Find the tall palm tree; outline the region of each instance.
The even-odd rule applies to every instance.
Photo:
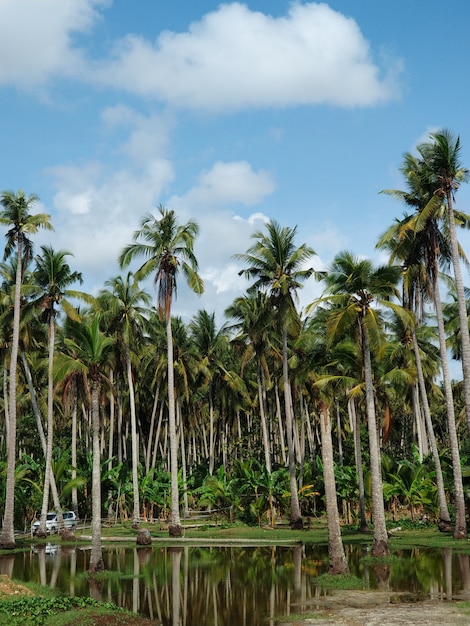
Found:
[[[145,329],[146,323],[145,315],[151,302],[150,296],[146,291],[141,289],[132,273],[128,272],[125,278],[118,276],[105,282],[110,289],[101,291],[98,298],[99,304],[103,311],[103,316],[109,333],[116,333],[116,346],[123,351],[129,396],[131,423],[132,469],[133,497],[133,521],[135,526],[139,526],[140,514],[138,475],[139,456],[138,447],[136,407],[134,385],[134,376],[131,355],[131,351],[135,342]]]
[[[405,152],[403,165],[401,169],[408,187],[406,191],[388,190],[383,191],[417,209],[413,216],[407,216],[382,237],[378,244],[379,247],[388,247],[400,262],[403,261],[403,250],[407,248],[406,259],[409,265],[416,267],[420,264],[425,268],[425,272],[418,270],[421,282],[420,288],[428,293],[432,299],[436,316],[450,446],[453,470],[455,507],[456,511],[454,531],[454,538],[465,538],[467,534],[466,513],[461,468],[459,444],[457,436],[452,386],[448,361],[446,337],[439,281],[439,267],[447,269],[451,256],[445,221],[442,228],[438,228],[443,219],[444,206],[442,201],[443,191],[439,192],[435,175],[429,165],[432,156],[433,148],[430,144],[423,144],[418,147],[418,157]],[[468,222],[468,217],[459,213],[459,220],[463,223]],[[402,245],[393,250],[395,237]],[[407,243],[411,236],[413,247],[411,252]],[[448,524],[444,516],[445,527]]]
[[[298,336],[301,328],[300,319],[294,300],[303,282],[309,278],[314,272],[313,268],[306,267],[308,263],[315,254],[314,250],[305,244],[295,247],[296,228],[281,227],[275,220],[266,225],[267,232],[256,232],[251,236],[256,242],[243,254],[238,254],[234,257],[243,261],[249,266],[239,273],[255,281],[248,291],[253,293],[260,290],[268,293],[276,317],[277,329],[282,338],[283,379],[289,466],[291,501],[291,526],[296,529],[303,525],[298,497],[293,436],[293,426],[294,420],[288,361],[289,353],[289,337]]]
[[[14,496],[16,452],[17,376],[17,369],[20,323],[21,289],[23,273],[23,267],[32,258],[33,246],[29,236],[36,233],[40,228],[52,230],[49,215],[43,213],[31,214],[31,208],[40,199],[34,194],[26,197],[24,191],[20,190],[16,193],[8,191],[2,193],[0,202],[2,207],[0,214],[0,223],[9,227],[6,236],[6,244],[4,254],[5,260],[15,253],[17,258],[15,285],[13,329],[10,362],[8,435],[7,450],[7,474],[5,507],[2,533],[0,537],[0,548],[11,548],[15,546],[14,529]]]
[[[203,282],[197,271],[198,267],[197,260],[194,254],[194,242],[199,230],[197,223],[191,219],[184,225],[179,225],[175,211],[159,206],[160,218],[150,215],[144,216],[139,230],[135,231],[133,238],[135,242],[125,247],[119,258],[121,267],[127,266],[136,258],[143,257],[147,259],[135,273],[137,280],[144,279],[153,273],[158,292],[157,305],[160,317],[166,321],[168,365],[168,404],[171,471],[171,517],[169,525],[169,536],[181,536],[182,532],[179,508],[178,467],[178,451],[176,425],[173,349],[171,322],[171,309],[173,300],[176,296],[178,272],[181,270],[190,288],[197,294],[203,293]]]
[[[108,366],[108,356],[115,339],[106,336],[101,332],[99,315],[94,315],[92,322],[69,323],[68,329],[70,336],[63,339],[69,354],[64,353],[57,357],[57,369],[56,373],[58,380],[63,379],[75,372],[82,374],[87,382],[92,421],[92,446],[93,450],[92,471],[92,544],[89,568],[91,574],[104,569],[101,538],[101,503],[100,438],[100,421],[99,398],[101,389],[107,381],[105,374]]]
[[[321,301],[329,301],[334,307],[328,321],[331,342],[343,337],[352,328],[356,328],[357,339],[361,348],[363,363],[363,371],[366,394],[366,408],[368,428],[371,478],[372,484],[372,501],[374,521],[374,536],[372,553],[377,556],[389,554],[389,545],[385,519],[380,460],[380,451],[377,428],[371,356],[383,340],[383,329],[379,310],[373,307],[374,301],[381,307],[390,307],[401,316],[403,310],[399,306],[392,303],[391,298],[398,296],[397,284],[401,269],[395,266],[374,267],[368,259],[358,260],[349,252],[345,251],[338,254],[328,270],[322,278],[326,284],[325,294]]]
[[[66,259],[71,253],[65,250],[54,251],[51,246],[41,246],[42,253],[36,257],[36,265],[33,277],[35,285],[39,291],[39,295],[33,303],[39,306],[42,310],[41,318],[48,326],[48,384],[46,461],[44,487],[40,524],[37,536],[46,536],[46,522],[49,500],[49,488],[51,483],[54,417],[54,385],[53,374],[55,343],[56,320],[58,313],[56,306],[60,306],[69,318],[79,322],[80,317],[68,298],[81,299],[89,302],[92,298],[83,292],[69,289],[70,286],[77,282],[82,283],[82,274],[76,271],[72,271]]]
[[[449,130],[442,130],[436,133],[431,134],[431,144],[425,153],[426,163],[435,179],[436,189],[435,193],[445,198],[445,219],[448,225],[458,309],[461,331],[460,336],[466,412],[468,429],[470,434],[470,336],[468,323],[467,306],[460,262],[461,255],[456,228],[456,223],[462,224],[462,214],[457,214],[454,210],[455,194],[461,183],[468,180],[469,170],[463,167],[460,158],[461,150],[460,137],[455,138]],[[468,216],[465,216],[465,221],[468,225]]]

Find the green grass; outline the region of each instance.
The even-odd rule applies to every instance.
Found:
[[[321,586],[325,589],[354,590],[361,590],[365,588],[365,582],[353,575],[349,574],[334,575],[325,573],[319,576],[314,579],[316,584]]]

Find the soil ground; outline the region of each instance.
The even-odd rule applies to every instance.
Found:
[[[300,625],[307,626],[448,626],[470,626],[470,610],[459,607],[456,602],[436,601],[424,600],[426,601],[407,602],[406,595],[400,596],[386,592],[339,591],[329,596],[319,598],[317,606],[313,607],[311,613],[314,617],[303,619],[301,615],[296,615],[294,620],[290,621],[286,620],[282,621],[282,626]]]

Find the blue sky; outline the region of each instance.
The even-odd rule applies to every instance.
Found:
[[[36,209],[50,213],[56,232],[37,235],[36,246],[46,243],[73,253],[72,268],[83,272],[86,289],[95,292],[120,271],[116,259],[145,214],[162,204],[175,210],[182,222],[193,217],[201,226],[196,251],[206,290],[201,299],[191,295],[180,285],[175,312],[189,319],[199,307],[220,313],[247,287],[232,256],[247,249],[252,231],[262,229],[267,218],[298,229],[298,244],[305,242],[318,252],[312,264],[323,270],[339,251],[347,249],[378,262],[383,260],[374,248],[378,237],[404,210],[397,202],[378,193],[383,189],[404,187],[398,170],[403,155],[433,131],[444,127],[461,136],[463,164],[470,168],[470,118],[468,70],[470,58],[470,4],[468,0],[387,2],[338,0],[327,3],[250,0],[244,3],[203,0],[0,0],[0,189],[39,194],[42,203]],[[302,291],[301,303],[309,303],[321,290],[313,280]],[[459,190],[456,207],[470,213],[467,184]],[[461,238],[468,253],[468,236]]]

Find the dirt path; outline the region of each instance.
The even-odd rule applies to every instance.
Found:
[[[466,612],[453,602],[425,600],[411,603],[401,601],[396,595],[392,596],[387,592],[348,592],[338,592],[330,596],[320,598],[317,606],[312,608],[311,613],[315,612],[315,617],[306,619],[301,622],[297,621],[285,621],[281,626],[288,626],[301,623],[305,626],[415,626],[470,626],[470,612]]]

